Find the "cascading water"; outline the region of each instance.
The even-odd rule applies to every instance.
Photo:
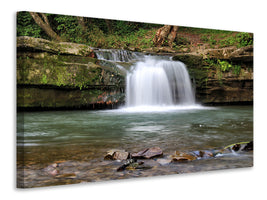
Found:
[[[101,60],[105,60],[117,62],[129,62],[135,60],[139,57],[136,53],[130,51],[124,50],[106,49],[95,49],[94,51],[96,54],[98,59]]]
[[[157,60],[148,57],[144,61],[138,62],[135,64],[133,71],[127,74],[126,95],[126,106],[130,107],[139,106],[172,106],[177,104],[186,105],[193,105],[195,102],[195,98],[190,79],[185,65],[181,62],[172,61],[164,60]]]
[[[129,62],[133,63],[131,69],[127,71],[126,84],[126,108],[146,107],[151,106],[159,107],[176,106],[174,105],[190,106],[195,105],[195,98],[194,91],[192,88],[191,81],[186,66],[182,62],[176,61],[171,61],[169,57],[165,56],[144,56],[143,54],[132,52],[125,50],[115,50],[99,49],[95,51],[98,59],[113,62]],[[123,67],[117,64],[118,69]]]

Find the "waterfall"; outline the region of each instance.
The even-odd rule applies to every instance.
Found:
[[[110,62],[122,71],[123,67],[117,63],[119,62],[130,63],[132,66],[130,70],[123,69],[127,73],[126,82],[126,107],[159,106],[167,106],[184,105],[188,106],[195,105],[195,95],[191,85],[191,81],[186,66],[181,62],[177,61],[173,61],[167,56],[153,56],[125,50],[105,49],[94,49],[98,59],[104,62]],[[103,63],[101,64],[110,66],[112,65]]]
[[[125,50],[111,49],[95,49],[94,51],[96,54],[98,59],[101,60],[105,60],[117,62],[130,62],[135,60],[139,57],[137,53]]]
[[[126,93],[126,107],[145,106],[171,106],[179,104],[180,105],[191,105],[195,104],[195,99],[194,92],[192,88],[190,78],[187,71],[186,66],[181,62],[172,61],[164,60],[157,60],[149,57],[142,62],[137,62],[134,67],[132,72],[128,72],[127,76]]]

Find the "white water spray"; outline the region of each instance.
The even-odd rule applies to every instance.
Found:
[[[190,78],[187,71],[186,66],[181,62],[162,60],[157,60],[148,57],[148,58],[141,62],[137,62],[132,72],[127,73],[126,94],[126,107],[147,106],[162,106],[185,105],[195,105],[195,97],[194,92],[192,88]]]

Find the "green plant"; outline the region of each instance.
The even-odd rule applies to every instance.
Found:
[[[232,63],[231,65],[228,61],[222,61],[218,59],[217,61],[220,67],[220,70],[223,72],[229,71],[233,66],[232,67]]]
[[[47,84],[48,80],[47,82],[47,77],[44,73],[42,77],[42,82],[43,84]]]
[[[39,37],[45,37],[41,28],[35,23],[33,19],[29,13],[30,12],[18,12],[17,15],[17,36],[29,36],[38,38]]]
[[[238,33],[236,36],[238,44],[238,47],[242,47],[250,45],[254,44],[253,43],[253,35],[245,32],[240,32],[242,33]]]

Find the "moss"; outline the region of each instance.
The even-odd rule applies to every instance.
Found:
[[[117,76],[117,73],[112,70],[107,69],[95,64],[98,60],[91,58],[76,56],[47,55],[42,58],[32,58],[20,57],[17,62],[17,83],[20,84],[46,85],[50,85],[70,87],[87,88],[88,85],[101,85],[108,84],[115,85],[122,80],[116,80],[116,78],[125,78]],[[109,82],[103,80],[105,80],[103,76],[112,77],[113,81]]]
[[[178,55],[174,55],[172,59],[176,61],[180,61],[184,63],[185,63],[188,68],[201,68],[203,65],[203,60],[202,56],[189,54],[180,54]]]

